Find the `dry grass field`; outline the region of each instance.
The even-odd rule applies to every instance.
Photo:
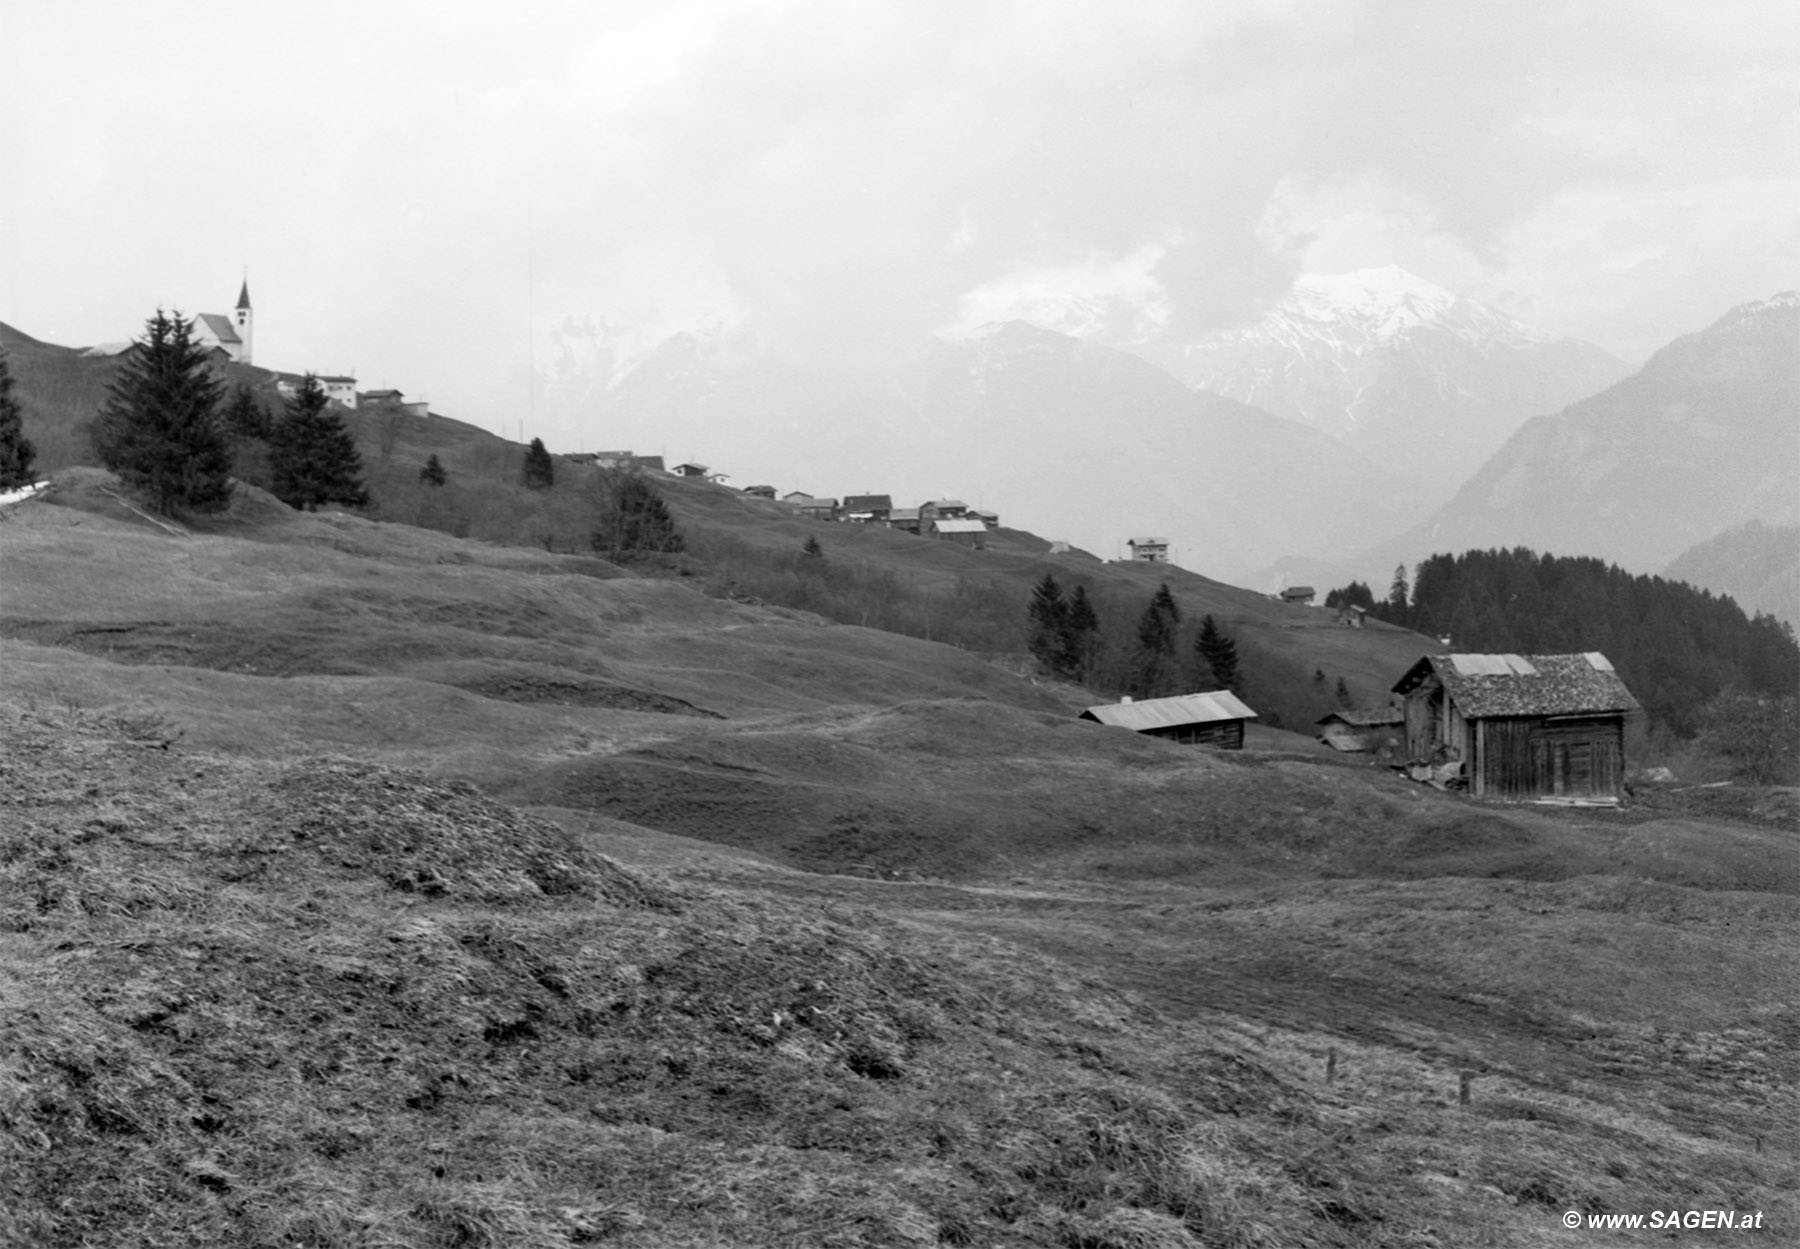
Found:
[[[245,493],[231,515],[177,537],[113,507],[97,474],[77,472],[0,524],[0,1243],[52,1246],[1067,1246],[1073,1248],[1794,1244],[1800,1233],[1800,843],[1791,791],[1647,793],[1620,812],[1488,808],[1319,753],[1306,738],[1261,730],[1240,755],[1194,751],[1073,720],[1082,692],[1025,680],[964,650],[703,592],[697,578],[646,578],[589,557],[501,546],[347,516],[294,514]],[[1760,1233],[1565,1230],[1561,1215],[1676,1209],[1764,1211]],[[1404,638],[1326,639],[1374,673]]]

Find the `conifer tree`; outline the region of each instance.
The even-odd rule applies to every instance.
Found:
[[[1203,617],[1195,645],[1196,654],[1209,673],[1214,687],[1237,693],[1241,692],[1242,682],[1234,640],[1225,631],[1218,627],[1212,615],[1208,614]]]
[[[234,388],[230,399],[223,410],[223,425],[228,436],[235,440],[253,439],[266,440],[271,432],[271,421],[268,411],[256,398],[247,386],[240,384]]]
[[[1348,710],[1355,706],[1354,698],[1344,677],[1340,676],[1336,682],[1335,694],[1339,708]]]
[[[549,489],[554,483],[554,461],[541,439],[534,436],[524,454],[522,472],[523,485],[530,489]]]
[[[431,453],[425,465],[421,467],[419,474],[420,481],[434,487],[443,487],[447,482],[447,474],[436,453]]]
[[[1065,620],[1064,671],[1072,679],[1085,682],[1090,678],[1098,658],[1100,625],[1097,614],[1083,586],[1077,585],[1069,599]]]
[[[307,374],[296,394],[286,402],[284,416],[274,428],[270,437],[273,493],[291,506],[315,512],[321,504],[335,503],[351,507],[367,506],[369,497],[361,479],[361,460],[352,435],[337,412],[330,407],[328,397],[315,375]]]
[[[146,333],[124,360],[91,430],[92,446],[103,463],[165,516],[181,511],[210,512],[224,509],[231,499],[231,450],[218,422],[218,407],[224,388],[210,368],[205,352],[192,339],[192,321],[160,309],[146,322]]]
[[[625,473],[610,492],[610,499],[602,512],[600,525],[592,536],[592,546],[610,557],[679,553],[685,549],[685,543],[660,495],[640,472]]]
[[[1137,632],[1138,648],[1131,680],[1131,692],[1137,697],[1155,697],[1168,693],[1175,677],[1175,658],[1180,611],[1164,582],[1141,618]]]
[[[1410,591],[1405,563],[1396,566],[1386,602],[1386,618],[1392,623],[1405,625],[1408,621],[1408,606]]]
[[[823,560],[823,549],[816,536],[809,536],[802,549],[803,555],[812,560]]]
[[[0,490],[9,490],[33,484],[34,445],[23,435],[22,409],[13,394],[14,383],[5,352],[0,351]]]
[[[1052,574],[1046,573],[1042,581],[1035,586],[1028,610],[1029,628],[1028,649],[1044,671],[1060,676],[1065,667],[1068,644],[1068,606],[1063,597],[1061,588]]]

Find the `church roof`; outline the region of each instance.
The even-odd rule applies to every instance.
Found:
[[[235,306],[237,309],[246,310],[251,308],[251,303],[249,298],[246,278],[243,283],[238,300]]]
[[[236,333],[230,318],[222,314],[199,313],[194,320],[204,324],[205,328],[221,343],[237,344],[242,341]]]

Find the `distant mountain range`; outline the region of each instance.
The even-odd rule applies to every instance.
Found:
[[[1800,525],[1768,525],[1756,519],[1689,548],[1668,564],[1665,576],[1732,597],[1747,613],[1761,612],[1774,616],[1800,632]]]
[[[1111,558],[1131,536],[1167,537],[1185,567],[1258,586],[1378,575],[1432,553],[1506,544],[1603,557],[1635,571],[1655,572],[1686,548],[1751,519],[1792,524],[1798,499],[1794,296],[1747,305],[1658,353],[1636,374],[1592,345],[1536,337],[1504,314],[1392,269],[1301,281],[1293,295],[1252,324],[1188,347],[1160,341],[1154,320],[1075,298],[1033,310],[1079,336],[1016,320],[929,342],[909,363],[887,370],[800,368],[763,351],[751,333],[681,334],[650,347],[603,325],[569,325],[541,358],[556,361],[541,383],[550,404],[587,414],[594,445],[702,458],[743,485],[753,481],[825,495],[890,492],[901,505],[950,494]],[[1235,397],[1192,387],[1208,379]]]
[[[1407,497],[1421,515],[1444,500],[1530,417],[1552,413],[1627,376],[1630,367],[1591,343],[1540,336],[1500,310],[1450,293],[1401,269],[1391,267],[1339,275],[1302,275],[1290,295],[1248,324],[1192,344],[1148,343],[1137,349],[1188,384],[1308,424],[1411,478]]]
[[[1737,307],[1704,331],[1685,336],[1654,354],[1637,374],[1558,413],[1529,420],[1434,516],[1389,546],[1410,559],[1431,552],[1522,544],[1543,551],[1600,556],[1635,571],[1656,572],[1688,547],[1753,519],[1776,524],[1800,523],[1800,297],[1791,292]]]
[[[1158,368],[1128,353],[1017,321],[992,325],[961,339],[932,341],[915,358],[894,369],[833,371],[793,366],[762,352],[750,335],[678,335],[645,354],[620,376],[607,375],[603,355],[583,383],[573,370],[554,383],[565,396],[580,395],[592,417],[593,445],[701,458],[739,484],[765,483],[825,496],[889,492],[900,507],[948,494],[1106,558],[1117,558],[1134,535],[1168,538],[1180,564],[1229,579],[1296,549],[1346,554],[1394,529],[1402,520],[1394,477],[1326,434],[1231,400],[1192,390]]]

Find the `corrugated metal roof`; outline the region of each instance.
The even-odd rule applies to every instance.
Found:
[[[1128,545],[1134,546],[1168,546],[1168,539],[1160,537],[1135,537],[1128,540]]]
[[[1090,707],[1080,716],[1107,725],[1127,728],[1140,732],[1227,720],[1258,718],[1256,713],[1229,691],[1214,691]]]
[[[967,533],[985,533],[987,528],[986,524],[978,519],[935,519],[930,522],[935,532],[944,534]]]
[[[1636,711],[1640,706],[1602,653],[1589,653],[1560,655],[1442,655],[1422,657],[1393,688],[1404,695],[1417,688],[1428,675],[1436,674],[1463,715],[1470,718],[1621,712]]]
[[[1522,656],[1514,654],[1455,654],[1447,657],[1458,673],[1465,676],[1504,676],[1515,675],[1528,676],[1536,674],[1536,668]]]

